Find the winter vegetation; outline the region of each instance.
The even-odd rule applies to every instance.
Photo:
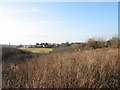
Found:
[[[116,2],[104,2],[102,1],[98,2],[98,0],[94,1],[89,0],[85,2],[82,0],[79,3],[79,0],[62,0],[30,0],[18,0],[1,0],[0,7],[0,53],[0,70],[2,74],[2,78],[0,81],[0,86],[2,82],[2,89],[8,88],[12,89],[16,88],[20,89],[27,88],[33,89],[34,88],[38,89],[47,88],[57,89],[62,88],[80,88],[84,90],[85,88],[95,90],[101,90],[105,89],[114,90],[120,90],[120,62],[119,58],[120,58],[119,52],[120,46],[120,39],[118,31],[118,14],[120,3]],[[1,73],[0,77],[1,78]]]
[[[110,88],[115,90],[120,89],[120,75],[119,77],[120,70],[119,68],[120,64],[118,52],[119,48],[119,39],[116,37],[114,37],[107,41],[92,39],[94,38],[90,39],[85,43],[75,43],[71,44],[67,43],[62,43],[59,47],[55,48],[51,48],[54,50],[52,52],[48,53],[34,53],[21,49],[5,47],[1,48],[3,49],[2,60],[3,58],[2,78],[3,82],[2,84],[3,88],[107,88],[111,89]],[[38,49],[42,49],[40,48],[35,48]]]

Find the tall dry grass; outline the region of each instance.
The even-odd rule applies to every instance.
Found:
[[[52,53],[44,55],[42,55],[36,58],[32,58],[30,61],[29,59],[17,65],[13,64],[9,64],[9,66],[3,69],[3,87],[6,88],[112,88],[116,89],[120,88],[120,69],[118,68],[120,63],[118,55],[118,49],[108,48],[104,49],[89,50],[81,51],[70,52],[56,53]]]

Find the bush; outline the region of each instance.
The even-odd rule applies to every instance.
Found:
[[[119,39],[116,37],[111,37],[113,38],[109,40],[109,41],[111,45],[110,46],[114,48],[117,48],[118,46]]]
[[[98,46],[97,41],[93,38],[92,38],[88,40],[87,44],[87,48],[90,49],[94,49],[98,48]]]
[[[97,39],[99,40],[95,40],[94,38],[90,38],[92,39],[89,39],[87,43],[85,44],[87,44],[87,48],[90,49],[94,49],[107,47],[108,43],[107,43],[103,40]]]

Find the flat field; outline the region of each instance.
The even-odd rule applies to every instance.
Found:
[[[17,48],[25,51],[29,51],[33,53],[48,53],[53,51],[53,49],[51,48]]]

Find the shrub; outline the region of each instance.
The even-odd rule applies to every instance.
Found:
[[[115,48],[119,47],[118,46],[119,39],[116,37],[111,37],[113,38],[108,41],[112,44],[110,46]]]
[[[97,42],[94,38],[90,38],[87,43],[87,48],[90,49],[94,49],[98,48],[98,46]]]

